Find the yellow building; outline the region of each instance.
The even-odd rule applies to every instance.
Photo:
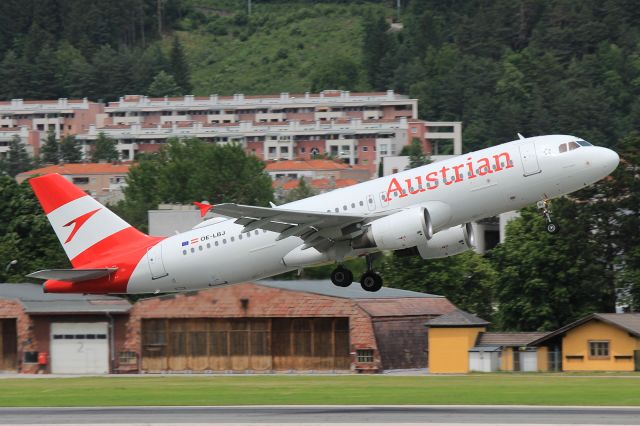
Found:
[[[488,322],[472,314],[459,310],[454,311],[431,320],[426,324],[428,327],[429,373],[469,373],[469,350],[474,347],[479,333],[485,332]]]
[[[547,347],[550,353],[561,348],[562,371],[640,371],[640,313],[630,313],[620,314],[606,313],[602,314],[596,313],[565,326],[533,342],[531,344]]]

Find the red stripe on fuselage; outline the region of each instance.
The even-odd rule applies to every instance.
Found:
[[[118,271],[108,276],[93,280],[72,283],[70,282],[50,280],[45,282],[44,287],[46,292],[57,293],[89,293],[96,294],[119,293],[126,293],[129,280],[136,267],[147,253],[148,249],[161,241],[164,237],[153,237],[143,234],[131,226],[114,234],[102,240],[72,259],[72,265],[76,268],[98,268],[117,267]]]

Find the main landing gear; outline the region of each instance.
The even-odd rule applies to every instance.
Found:
[[[360,280],[361,285],[364,290],[372,292],[375,292],[381,289],[383,285],[383,279],[379,274],[373,271],[373,263],[374,257],[370,254],[366,255],[367,267],[367,271],[362,276]],[[353,282],[353,273],[348,269],[339,264],[331,273],[331,280],[334,285],[341,287],[347,287]]]
[[[549,205],[547,200],[538,201],[537,205],[546,221],[546,229],[548,233],[553,234],[557,233],[559,230],[559,226],[553,222],[551,215],[551,209]]]

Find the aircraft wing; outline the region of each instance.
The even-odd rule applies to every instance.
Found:
[[[245,226],[242,232],[249,232],[257,229],[261,229],[279,233],[278,240],[293,236],[297,236],[304,240],[306,248],[313,247],[320,251],[327,250],[338,239],[349,234],[351,230],[355,231],[359,230],[359,225],[371,220],[372,216],[292,210],[276,208],[259,207],[229,203],[215,205],[213,212],[236,219],[235,223]]]
[[[39,279],[75,282],[83,281],[100,278],[108,275],[116,271],[119,268],[99,268],[95,269],[53,269],[37,271],[27,275],[27,277]]]

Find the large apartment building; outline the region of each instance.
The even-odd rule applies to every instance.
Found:
[[[44,139],[49,131],[54,132],[57,138],[84,133],[88,131],[90,125],[97,125],[102,126],[101,115],[104,109],[104,104],[88,101],[88,99],[71,99],[61,98],[57,100],[46,100],[26,101],[22,99],[14,99],[0,102],[0,158],[6,156],[10,140],[17,135],[28,151],[33,156],[38,156],[42,139]]]
[[[144,96],[125,96],[114,102],[104,105],[83,100],[25,101],[18,99],[0,104],[0,125],[9,128],[27,127],[27,131],[41,132],[39,136],[31,137],[34,154],[38,152],[38,143],[51,129],[58,137],[73,133],[82,142],[85,155],[89,155],[100,132],[116,140],[123,161],[133,160],[137,153],[158,151],[169,138],[197,137],[212,143],[239,143],[246,151],[266,161],[275,160],[313,159],[319,157],[330,157],[341,160],[350,165],[365,166],[373,176],[382,158],[399,154],[402,147],[416,137],[420,140],[426,153],[437,152],[437,143],[446,140],[458,147],[461,143],[461,126],[459,122],[426,122],[417,118],[417,100],[391,91],[372,93],[352,93],[348,91],[327,90],[319,93],[289,94],[249,96],[245,95],[196,97],[191,95],[174,98],[151,98]],[[0,134],[0,152],[3,138]]]
[[[170,137],[197,137],[213,143],[239,143],[250,153],[266,161],[275,160],[312,159],[323,155],[342,160],[347,164],[366,166],[373,176],[382,157],[395,155],[414,138],[421,139],[425,152],[432,153],[432,141],[446,139],[457,145],[461,143],[461,127],[459,122],[435,123],[426,122],[417,118],[417,100],[390,91],[375,93],[352,93],[348,91],[327,90],[320,93],[289,94],[254,96],[239,94],[228,96],[213,95],[206,97],[187,96],[176,98],[149,98],[145,96],[126,96],[106,107],[103,127],[91,127],[87,133],[77,136],[89,147],[101,132],[118,141],[118,147],[124,160],[131,160],[139,152],[156,151]]]

